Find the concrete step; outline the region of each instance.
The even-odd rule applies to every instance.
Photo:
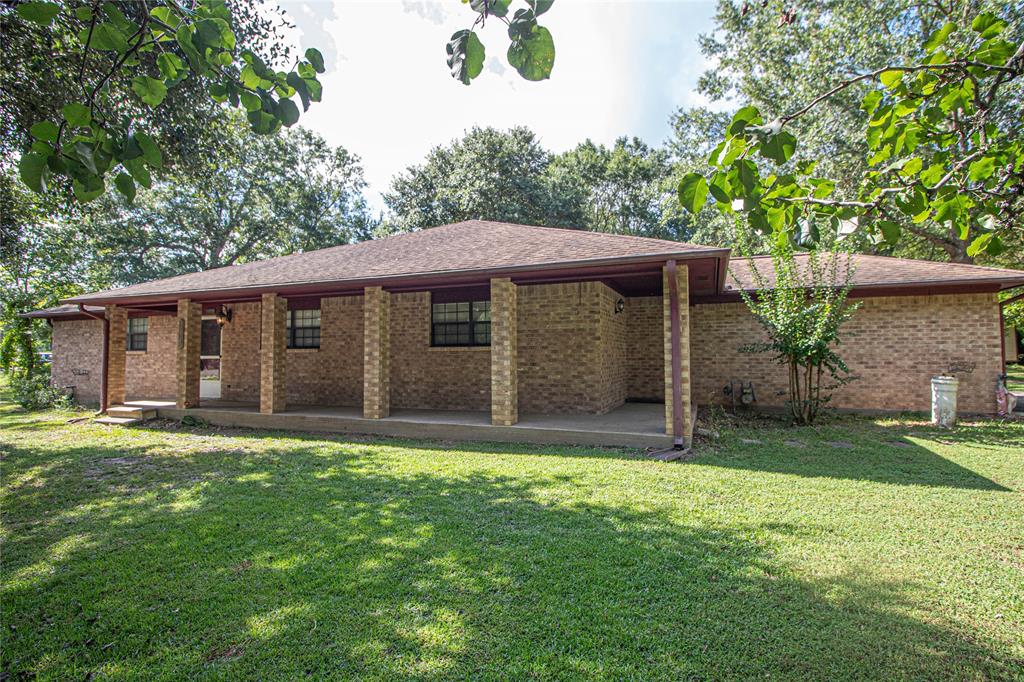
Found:
[[[143,421],[157,417],[157,411],[155,408],[127,405],[110,406],[106,413],[108,417],[127,418],[131,418]]]
[[[126,426],[142,422],[143,420],[135,418],[125,417],[112,417],[108,416],[106,417],[101,417],[93,420],[93,423],[108,425]]]

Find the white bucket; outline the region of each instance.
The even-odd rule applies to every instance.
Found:
[[[931,378],[932,392],[932,423],[939,426],[949,428],[955,426],[957,413],[957,403],[958,379],[950,376],[940,376]]]

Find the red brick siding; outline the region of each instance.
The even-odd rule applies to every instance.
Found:
[[[148,317],[147,351],[127,351],[126,356],[125,379],[127,400],[137,399],[174,398],[176,387],[175,371],[177,334],[177,317],[169,315],[161,315]]]
[[[601,413],[613,408],[624,400],[626,391],[624,363],[625,344],[624,313],[612,320],[614,302],[619,297],[601,282],[522,286],[518,292],[518,350],[519,412],[586,413]]]
[[[76,402],[88,405],[98,405],[100,401],[102,355],[102,323],[98,320],[54,320],[52,330],[52,352],[51,381],[54,386],[73,387]]]
[[[665,390],[664,383],[663,320],[662,300],[660,296],[628,298],[625,311],[627,335],[626,365],[627,385],[627,399],[648,402],[663,402]]]
[[[391,294],[390,315],[390,384],[392,408],[416,408],[490,411],[491,366],[490,348],[430,348],[431,305],[429,292]]]
[[[232,304],[232,321],[222,326],[221,351],[221,395],[224,400],[259,402],[260,372],[260,362],[259,355],[261,324],[261,304],[257,302]]]
[[[286,402],[290,405],[322,405],[359,407],[362,403],[363,379],[363,296],[326,298],[321,300],[321,349],[287,349]]]
[[[867,298],[842,333],[842,356],[859,379],[835,391],[834,407],[851,409],[928,411],[930,407],[930,379],[957,364],[975,364],[972,373],[961,375],[958,405],[961,411],[990,413],[995,411],[995,379],[1000,370],[998,310],[994,294]],[[787,394],[787,374],[784,366],[771,362],[769,355],[739,353],[738,347],[763,338],[760,328],[743,303],[693,306],[692,349],[694,400],[701,404],[727,402],[721,388],[732,378],[754,382],[758,405],[782,406]]]

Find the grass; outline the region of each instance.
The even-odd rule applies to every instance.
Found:
[[[1020,679],[1024,667],[1024,423],[978,422],[947,433],[910,421],[836,420],[815,428],[785,429],[770,421],[722,422],[721,436],[686,463],[656,463],[629,451],[348,439],[278,432],[190,428],[166,421],[138,429],[67,423],[66,413],[25,413],[8,404],[0,406],[2,541],[0,679],[292,679],[304,676],[369,679],[569,679]]]
[[[1024,365],[1018,364],[1006,364],[1007,382],[1007,390],[1024,393]]]

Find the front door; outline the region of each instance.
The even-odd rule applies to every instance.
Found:
[[[215,317],[203,317],[201,327],[200,366],[200,398],[217,399],[221,398],[221,328]]]

